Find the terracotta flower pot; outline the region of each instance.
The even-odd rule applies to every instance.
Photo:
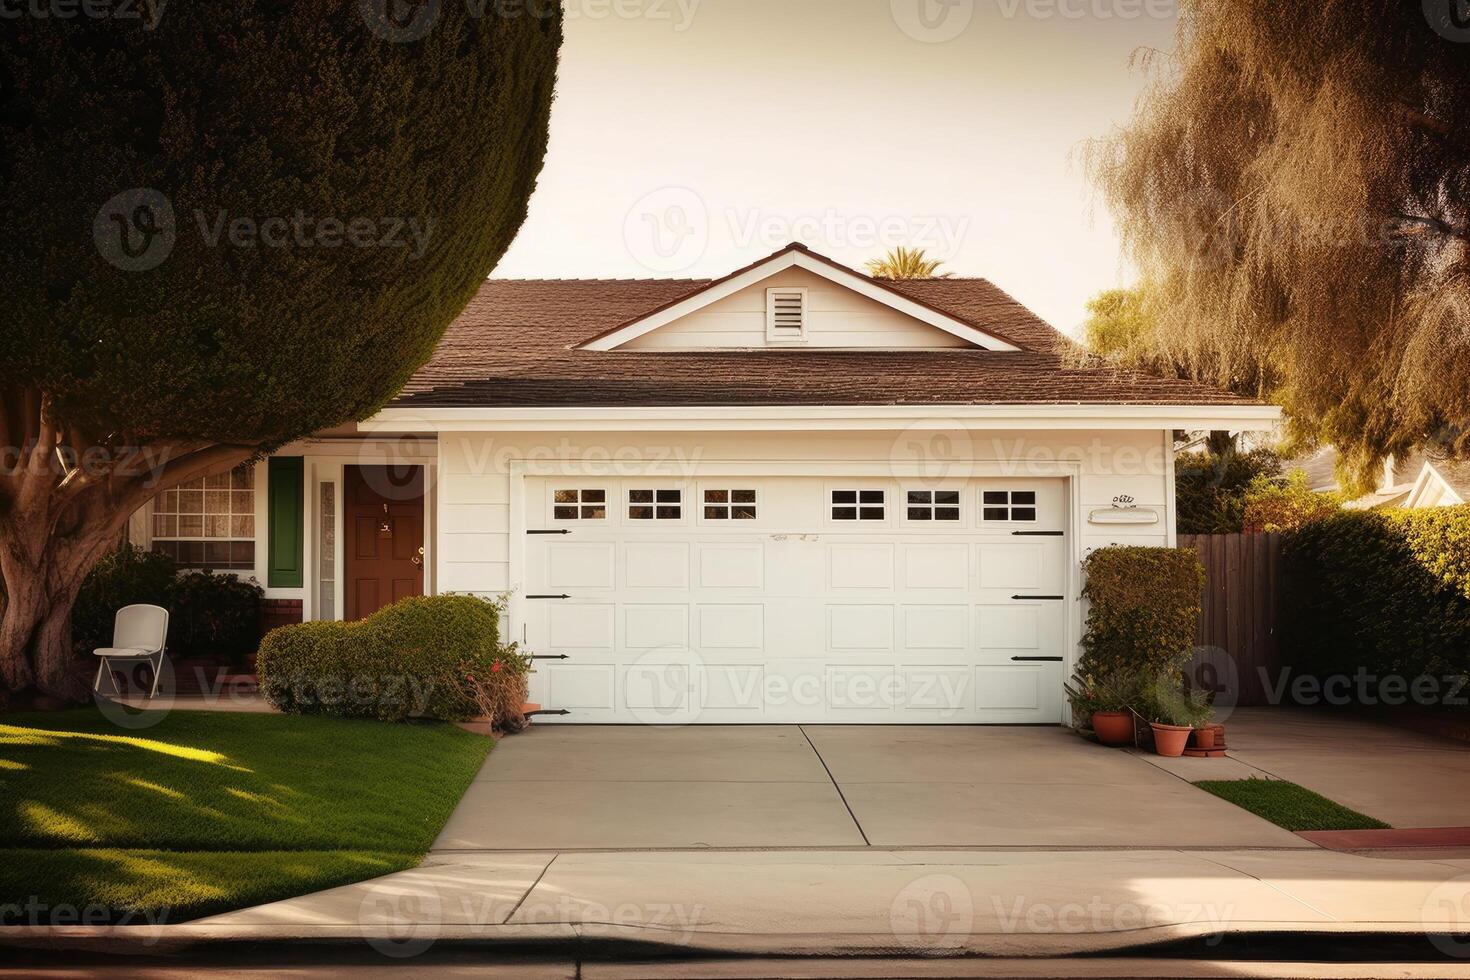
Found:
[[[1134,724],[1132,715],[1126,712],[1098,712],[1091,714],[1091,727],[1101,743],[1108,746],[1121,746],[1131,744],[1134,738]]]
[[[1153,733],[1156,753],[1161,756],[1174,758],[1182,756],[1193,730],[1191,726],[1179,726],[1151,723],[1150,727]]]
[[[1212,750],[1216,744],[1216,732],[1214,728],[1209,726],[1205,726],[1194,731],[1194,744],[1196,748],[1204,750]]]

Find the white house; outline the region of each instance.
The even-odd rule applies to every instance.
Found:
[[[278,609],[310,619],[356,618],[403,594],[457,592],[509,596],[508,633],[538,657],[532,697],[571,722],[1059,722],[1083,624],[1080,562],[1090,550],[1112,544],[1173,545],[1173,431],[1180,429],[1268,430],[1279,410],[1202,386],[1085,365],[1068,340],[984,279],[877,281],[795,244],[719,280],[488,281],[395,403],[365,422],[288,447],[249,474],[163,495],[138,527],[188,562],[223,553],[266,586]]]

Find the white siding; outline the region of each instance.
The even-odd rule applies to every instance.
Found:
[[[793,267],[623,345],[624,349],[760,348],[768,346],[766,329],[767,289],[778,287],[807,288],[807,319],[808,341],[800,347],[910,349],[967,347],[969,343],[805,270]]]

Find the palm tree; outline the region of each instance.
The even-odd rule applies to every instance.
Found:
[[[872,277],[898,280],[932,278],[948,278],[952,273],[937,273],[942,260],[928,258],[923,248],[907,248],[901,246],[891,250],[883,259],[873,260],[867,263],[867,270]]]

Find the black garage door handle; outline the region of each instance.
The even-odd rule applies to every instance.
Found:
[[[1040,595],[1036,596],[1018,595],[1014,595],[1010,598],[1014,600],[1031,601],[1040,601],[1044,600],[1055,601],[1065,600],[1065,596],[1057,595]]]
[[[1050,656],[1015,656],[1010,659],[1015,662],[1062,662],[1064,658],[1057,656],[1052,657]]]

